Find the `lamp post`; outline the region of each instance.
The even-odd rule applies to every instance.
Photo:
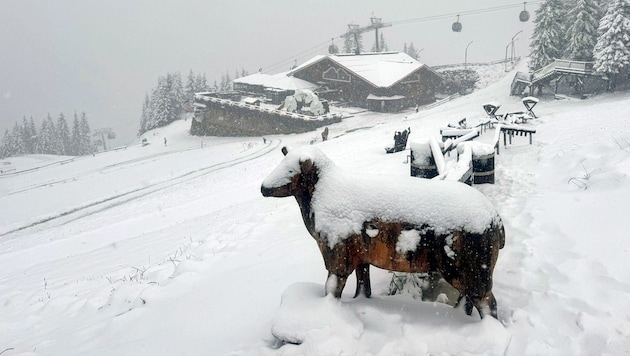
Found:
[[[466,47],[465,52],[465,68],[467,68],[467,54],[468,48],[473,42],[474,41],[470,41]]]
[[[513,63],[515,51],[514,48],[514,41],[517,36],[523,31],[521,30],[522,31],[518,31],[512,38],[510,42],[506,45],[505,54],[505,65],[504,69],[506,73],[507,71],[508,51],[508,47],[509,49],[511,45],[512,46],[511,51],[511,63]]]
[[[511,44],[512,48],[511,49],[511,61],[513,64],[515,52],[514,43],[515,38],[523,31],[521,30],[520,30],[512,37]]]

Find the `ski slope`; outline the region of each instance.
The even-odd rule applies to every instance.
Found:
[[[628,93],[612,93],[581,101],[543,99],[534,110],[540,118],[532,123],[538,129],[531,146],[525,137],[518,137],[496,157],[496,184],[475,186],[493,202],[505,222],[507,240],[494,273],[499,320],[466,316],[463,310],[440,303],[421,302],[408,295],[387,296],[391,274],[372,268],[373,297],[353,299],[354,278],[350,278],[341,301],[322,296],[327,273],[316,245],[304,227],[294,199],[262,198],[259,185],[282,158],[280,147],[306,145],[319,137],[319,133],[243,138],[190,137],[187,132],[190,122],[180,121],[145,135],[150,145],[130,144],[126,149],[77,158],[33,156],[6,159],[15,170],[0,176],[0,355],[303,355],[355,354],[389,355],[402,354],[533,355],[618,355],[630,353],[630,243],[626,237],[630,192],[630,125]],[[329,141],[314,143],[337,164],[353,171],[408,175],[407,151],[385,155],[384,147],[393,145],[393,133],[411,127],[410,142],[439,134],[439,128],[463,118],[483,117],[482,103],[497,100],[505,110],[523,110],[519,98],[507,96],[513,72],[502,79],[471,94],[426,111],[380,114],[348,109],[353,116],[329,127]],[[301,338],[302,345],[280,345],[273,335]],[[491,140],[492,133],[486,133],[477,140]]]

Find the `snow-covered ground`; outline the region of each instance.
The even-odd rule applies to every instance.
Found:
[[[73,355],[363,355],[481,354],[496,355],[617,355],[630,354],[630,241],[626,239],[630,194],[630,93],[615,93],[580,101],[541,100],[537,107],[533,145],[520,136],[496,157],[496,184],[475,186],[493,202],[505,223],[507,243],[500,253],[494,276],[499,319],[466,316],[464,310],[439,303],[422,302],[407,295],[386,296],[391,274],[372,268],[373,297],[352,299],[355,278],[350,278],[341,301],[322,295],[327,274],[316,244],[305,229],[294,198],[262,198],[260,184],[282,159],[282,145],[302,146],[319,137],[319,132],[261,138],[199,138],[186,135],[190,122],[180,121],[146,135],[150,144],[58,163],[68,157],[34,156],[8,159],[2,167],[16,171],[0,176],[0,355]],[[518,98],[508,96],[512,73],[494,84],[430,110],[387,115],[363,112],[330,127],[329,141],[315,144],[337,164],[353,171],[408,175],[407,152],[385,154],[384,147],[393,145],[393,133],[411,127],[411,142],[439,134],[439,128],[465,117],[483,117],[482,104],[493,100],[503,104],[501,111],[523,109]],[[301,345],[279,345],[273,334],[304,341]],[[477,140],[489,140],[493,134],[487,132]]]

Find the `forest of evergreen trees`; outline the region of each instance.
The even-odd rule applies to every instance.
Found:
[[[42,122],[38,132],[33,117],[28,120],[24,117],[21,123],[17,122],[11,131],[7,129],[4,134],[0,148],[0,158],[30,154],[48,154],[77,156],[91,154],[95,148],[91,139],[90,127],[85,112],[79,116],[75,113],[71,131],[63,112],[54,121],[49,114]]]
[[[630,0],[546,0],[536,12],[535,27],[530,46],[530,70],[536,70],[543,67],[557,59],[566,59],[580,61],[594,61],[594,69],[609,76],[611,80],[611,89],[613,89],[616,81],[627,77],[630,67]]]
[[[229,72],[223,75],[219,83],[215,80],[212,86],[208,85],[205,74],[194,74],[192,70],[189,72],[185,86],[182,82],[182,78],[180,72],[169,73],[166,75],[158,78],[157,86],[151,90],[151,94],[146,94],[143,105],[138,135],[142,135],[144,132],[167,125],[180,118],[185,112],[187,104],[193,103],[194,98],[194,94],[200,92],[224,92],[232,89],[232,80],[248,74],[243,68],[240,73],[236,71],[234,77],[230,76]]]

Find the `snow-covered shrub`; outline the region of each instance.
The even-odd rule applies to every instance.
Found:
[[[477,82],[479,79],[479,74],[475,70],[469,69],[454,69],[452,70],[445,70],[440,72],[444,80],[440,89],[445,94],[467,94],[473,91]]]

